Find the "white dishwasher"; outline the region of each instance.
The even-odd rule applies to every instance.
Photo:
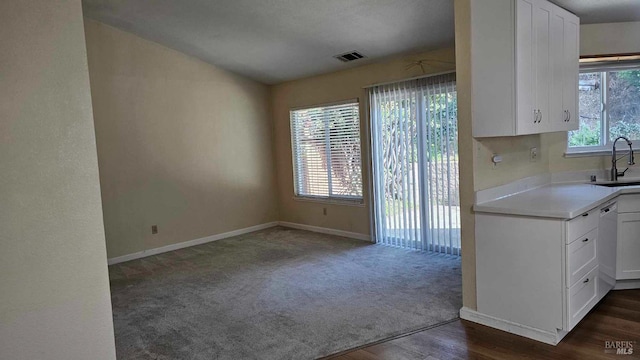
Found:
[[[617,251],[616,247],[617,241],[617,219],[618,215],[616,202],[610,202],[600,208],[600,216],[598,226],[597,253],[599,268],[599,273],[597,285],[598,298],[601,299],[615,286],[616,280],[616,257]]]

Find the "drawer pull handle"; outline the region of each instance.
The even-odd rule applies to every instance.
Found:
[[[581,216],[586,217],[590,214],[586,213]]]
[[[590,279],[588,278],[584,280],[583,283],[585,283],[585,284],[589,282]]]
[[[589,238],[586,238],[581,241],[583,242],[588,242],[589,240]]]

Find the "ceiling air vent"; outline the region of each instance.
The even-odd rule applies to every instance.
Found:
[[[334,57],[343,62],[348,62],[364,58],[365,56],[356,51],[354,51],[334,56]]]

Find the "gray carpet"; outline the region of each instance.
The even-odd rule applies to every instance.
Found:
[[[461,284],[460,259],[449,256],[407,251],[334,236],[277,227],[253,233],[116,265],[109,267],[110,274],[117,353],[118,359],[311,359],[331,354],[456,318],[461,304]]]

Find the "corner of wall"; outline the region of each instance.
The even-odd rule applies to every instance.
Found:
[[[459,158],[460,164],[467,164],[460,167],[461,238],[462,260],[463,306],[474,310],[477,308],[476,287],[475,239],[475,218],[472,208],[474,201],[475,179],[475,170],[478,166],[476,159],[480,156],[475,140],[472,136],[471,61],[471,42],[470,14],[471,0],[454,0],[455,28],[456,82],[458,97],[458,126]]]
[[[112,258],[149,250],[276,221],[279,217],[276,195],[273,191],[276,185],[271,94],[268,86],[222,69],[201,60],[122,30],[88,19],[85,23],[85,30],[100,173],[101,190],[108,255]],[[158,225],[159,232],[153,235],[150,228]]]
[[[276,195],[275,212],[276,216],[276,220],[281,221],[282,219],[282,204],[281,197],[279,193],[280,185],[280,173],[278,169],[277,149],[276,142],[276,125],[275,121],[276,115],[275,113],[276,89],[277,84],[267,86],[268,96],[269,100],[268,103],[269,110],[268,110],[271,133],[270,133],[272,157],[273,171],[273,183],[276,188],[272,190]]]

